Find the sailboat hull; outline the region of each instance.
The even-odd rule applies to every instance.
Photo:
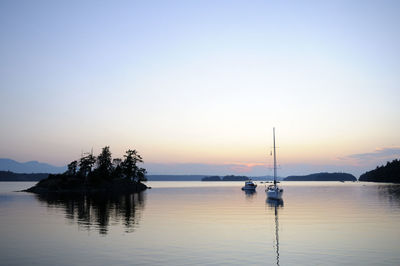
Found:
[[[279,200],[282,199],[283,189],[275,188],[277,189],[267,189],[266,192],[268,198],[271,199],[275,199]]]

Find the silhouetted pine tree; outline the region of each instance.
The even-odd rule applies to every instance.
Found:
[[[145,181],[145,176],[146,170],[137,166],[137,163],[142,163],[143,161],[142,157],[140,156],[136,150],[127,150],[125,156],[124,154],[125,159],[121,164],[123,174],[124,174],[125,178],[135,181]]]
[[[102,152],[98,155],[96,163],[97,164],[96,173],[100,178],[106,179],[110,179],[112,174],[113,168],[111,153],[108,145],[102,149]]]

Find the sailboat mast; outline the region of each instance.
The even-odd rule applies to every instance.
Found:
[[[277,173],[276,160],[276,154],[275,139],[275,128],[273,128],[273,139],[274,155],[274,185],[276,185],[276,180],[277,176],[275,175],[277,175],[276,171]]]

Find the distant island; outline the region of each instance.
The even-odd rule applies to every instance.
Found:
[[[238,176],[232,175],[228,175],[221,178],[220,176],[210,176],[202,178],[201,181],[245,181],[250,179],[249,177],[245,176]]]
[[[202,177],[201,181],[222,181],[221,177],[219,176],[207,176],[203,178]]]
[[[74,161],[68,164],[68,170],[62,174],[50,174],[47,178],[40,181],[34,186],[24,191],[40,194],[53,193],[95,193],[99,192],[118,193],[128,193],[144,191],[148,187],[141,182],[146,181],[146,170],[136,165],[143,162],[143,160],[136,150],[127,150],[123,160],[119,158],[112,159],[110,150],[108,146],[103,148],[101,153],[96,157],[91,153],[83,155],[79,161]]]
[[[396,159],[391,162],[387,162],[387,163],[384,167],[383,165],[378,167],[374,170],[369,171],[365,173],[360,176],[359,181],[376,182],[377,182],[400,183],[400,160]]]
[[[323,172],[325,173],[317,173],[308,175],[298,176],[289,176],[284,179],[284,181],[357,181],[356,177],[350,174],[346,173],[327,173]]]

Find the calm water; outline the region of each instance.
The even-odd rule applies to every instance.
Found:
[[[13,191],[27,188],[35,183],[0,182],[0,265],[201,265],[250,265],[400,265],[400,186],[384,184],[295,182],[282,183],[285,190],[283,202],[267,202],[263,185],[259,185],[256,194],[247,194],[240,190],[242,182],[148,182],[154,188],[141,194],[118,197],[105,197],[51,198]]]

